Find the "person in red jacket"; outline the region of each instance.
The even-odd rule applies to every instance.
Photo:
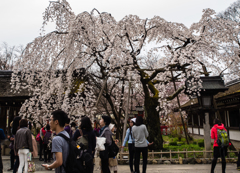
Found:
[[[217,144],[218,135],[217,132],[218,129],[227,131],[224,126],[219,119],[214,119],[213,125],[214,123],[214,125],[211,130],[211,138],[214,139],[213,149],[213,153],[214,157],[212,163],[211,169],[211,173],[214,173],[215,165],[216,167],[218,157],[221,157],[222,161],[222,173],[225,173],[226,167],[226,162],[225,157],[227,154],[227,147],[222,147]]]

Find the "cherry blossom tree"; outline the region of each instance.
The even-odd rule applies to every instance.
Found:
[[[239,75],[240,65],[240,56],[239,52],[240,48],[240,37],[239,33],[240,19],[240,1],[238,0],[237,1],[230,5],[227,9],[220,13],[218,13],[217,17],[228,22],[229,24],[227,29],[229,30],[227,35],[226,35],[224,43],[225,51],[229,53],[235,54],[236,58],[231,61],[230,59],[228,67],[228,73],[225,72],[226,75],[230,76],[231,79],[235,78],[239,78],[240,74]]]
[[[20,59],[21,55],[21,53],[23,50],[23,46],[17,46],[19,47],[14,46],[10,46],[5,42],[4,41],[0,47],[0,70],[12,70],[13,68],[13,67],[18,59]]]
[[[210,9],[203,10],[203,15],[199,22],[193,24],[188,28],[180,23],[174,23],[167,21],[157,15],[151,19],[141,19],[135,15],[129,15],[117,22],[110,13],[101,13],[95,9],[90,12],[83,12],[77,15],[73,13],[69,4],[66,0],[60,0],[55,2],[51,1],[44,14],[44,18],[41,36],[37,38],[31,43],[29,43],[23,53],[23,57],[16,67],[12,80],[13,91],[17,92],[22,89],[28,89],[32,96],[32,101],[26,101],[22,108],[22,115],[28,116],[32,113],[33,119],[37,119],[42,114],[33,106],[39,104],[43,110],[43,118],[48,117],[51,110],[60,108],[68,112],[75,109],[78,115],[87,108],[93,112],[88,112],[89,116],[94,115],[94,111],[93,106],[96,101],[90,83],[94,81],[103,86],[113,86],[117,79],[121,79],[121,84],[116,92],[114,102],[115,106],[122,107],[124,102],[124,94],[126,95],[128,91],[126,88],[130,82],[140,86],[144,94],[144,104],[146,111],[145,117],[150,136],[148,141],[154,141],[152,149],[162,149],[162,139],[160,128],[159,114],[163,112],[168,112],[168,104],[182,92],[185,88],[185,81],[191,77],[194,80],[188,81],[191,87],[186,91],[190,94],[195,95],[199,93],[200,89],[201,81],[194,79],[199,79],[200,75],[209,75],[211,70],[213,75],[219,72],[229,64],[229,60],[234,61],[237,52],[233,53],[233,48],[227,50],[223,45],[230,45],[233,43],[226,40],[229,36],[230,21],[215,18],[215,12]],[[87,82],[81,83],[81,80],[74,78],[74,73],[76,69],[81,69],[84,68],[87,75],[91,76],[91,82]],[[173,80],[183,84],[169,96],[165,96]],[[52,32],[45,34],[44,27],[49,21],[54,21],[56,25],[56,30]],[[82,94],[83,90],[87,92],[90,105],[83,104],[79,104],[78,100],[83,100]],[[155,63],[149,64],[144,63],[143,58],[144,56],[149,59],[154,59]],[[108,91],[102,94],[107,97]],[[118,115],[123,114],[118,109]],[[73,93],[72,90],[77,86],[77,88]],[[222,67],[217,64],[224,64]],[[159,55],[156,59],[156,54]]]

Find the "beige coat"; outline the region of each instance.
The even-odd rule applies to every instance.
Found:
[[[35,159],[38,155],[38,150],[37,143],[34,136],[32,134],[32,140],[33,152],[33,156]]]

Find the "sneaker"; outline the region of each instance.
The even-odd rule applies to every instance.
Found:
[[[10,168],[8,169],[6,170],[8,171],[12,171],[14,169]]]

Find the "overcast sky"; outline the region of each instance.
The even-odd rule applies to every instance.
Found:
[[[156,15],[160,16],[166,20],[173,22],[180,22],[184,24],[189,27],[193,22],[198,22],[201,17],[203,9],[207,8],[211,8],[218,12],[225,10],[229,5],[237,0],[83,0],[68,0],[75,14],[80,13],[84,11],[90,11],[94,8],[96,8],[101,12],[107,12],[112,14],[112,16],[119,20],[125,16],[125,15],[132,14],[140,16],[142,18],[151,18]],[[34,38],[39,36],[39,34],[42,22],[42,14],[49,3],[49,0],[0,0],[0,44],[3,42],[7,42],[11,46],[15,45],[17,46],[21,44],[25,45],[29,42],[33,41]]]

